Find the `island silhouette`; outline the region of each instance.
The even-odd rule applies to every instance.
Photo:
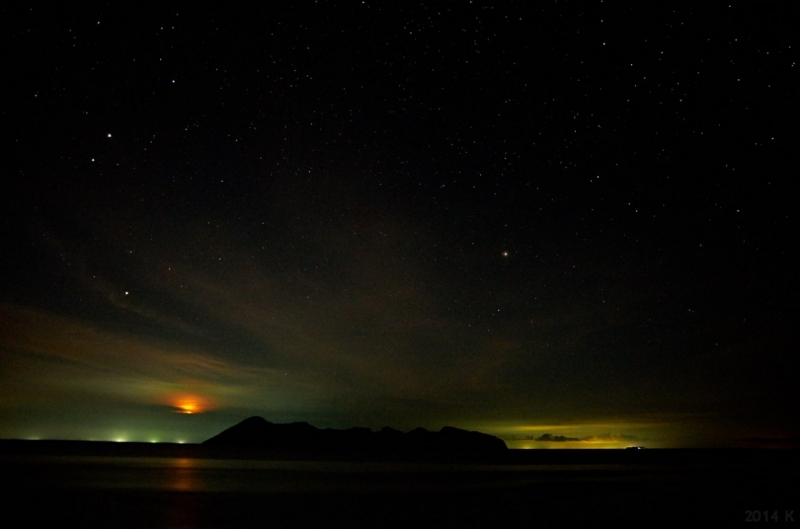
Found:
[[[297,422],[281,424],[272,423],[259,416],[252,416],[204,441],[202,445],[218,447],[240,447],[266,449],[276,448],[303,449],[327,449],[331,448],[360,449],[456,450],[463,451],[496,452],[508,450],[504,440],[488,434],[446,426],[436,432],[421,428],[416,428],[406,433],[389,427],[373,432],[369,428],[357,427],[341,430],[328,428],[324,429],[317,428],[306,422]]]

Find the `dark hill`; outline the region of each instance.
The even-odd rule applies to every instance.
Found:
[[[305,448],[324,449],[333,448],[384,449],[449,449],[479,451],[499,451],[508,449],[504,441],[491,435],[444,426],[439,432],[432,432],[420,427],[406,433],[386,427],[375,433],[366,428],[352,428],[344,430],[328,429],[319,429],[305,422],[282,424],[272,423],[260,417],[250,417],[202,443],[206,445],[224,447],[273,448],[286,448],[290,449]]]

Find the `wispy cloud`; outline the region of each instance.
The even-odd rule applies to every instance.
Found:
[[[7,396],[16,401],[23,398],[35,398],[36,391],[43,391],[91,394],[144,403],[163,403],[170,393],[200,392],[220,405],[241,405],[268,393],[287,399],[291,395],[313,395],[317,386],[313,381],[279,370],[264,367],[240,364],[206,351],[177,346],[144,336],[131,336],[123,332],[106,329],[90,322],[30,309],[21,309],[8,305],[0,305],[0,319],[5,321],[0,346],[4,351],[5,373],[23,392]],[[37,385],[25,388],[21,382],[28,379]]]

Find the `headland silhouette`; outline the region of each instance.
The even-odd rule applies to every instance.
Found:
[[[435,432],[421,428],[417,428],[405,433],[387,426],[374,433],[369,428],[329,429],[319,429],[305,422],[278,424],[268,421],[261,417],[253,416],[231,427],[203,442],[204,446],[221,447],[235,447],[257,449],[318,449],[399,450],[429,451],[448,450],[486,452],[502,452],[507,450],[507,446],[502,439],[483,433],[446,426]]]

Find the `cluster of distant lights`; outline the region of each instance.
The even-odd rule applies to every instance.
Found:
[[[154,444],[158,443],[171,444],[184,444],[188,442],[184,439],[177,439],[169,441],[156,438],[151,438],[147,440],[130,439],[126,437],[112,437],[114,438],[102,439],[87,439],[87,441],[92,441],[126,443],[130,442],[135,443],[144,443],[148,442]],[[34,436],[25,437],[26,440],[34,440],[32,441],[47,440],[45,438]]]
[[[186,415],[201,414],[208,410],[208,403],[203,398],[191,395],[182,395],[170,400],[173,412]],[[189,442],[184,438],[179,438],[170,440],[166,440],[159,437],[130,438],[129,436],[118,433],[107,438],[102,439],[84,439],[88,441],[113,442],[122,443],[148,443],[155,444],[159,443],[168,444],[185,444]],[[32,440],[43,440],[48,439],[37,435],[28,435],[23,439]],[[129,293],[125,292],[126,296]]]

